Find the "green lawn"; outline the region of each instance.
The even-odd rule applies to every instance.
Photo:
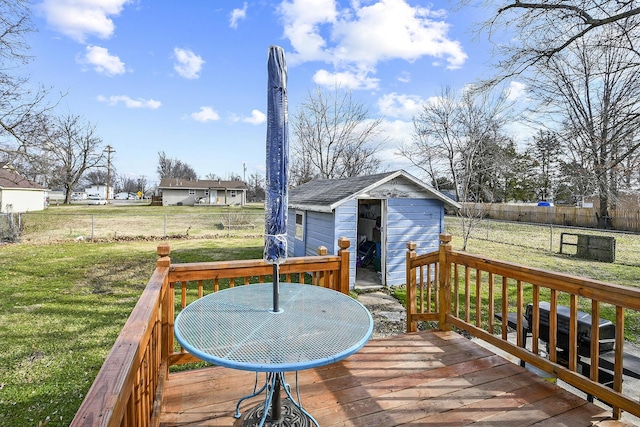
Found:
[[[49,418],[49,426],[67,426],[71,420],[155,267],[157,240],[111,241],[90,242],[69,240],[65,241],[56,240],[44,243],[26,243],[0,246],[0,284],[0,335],[3,339],[0,355],[0,426],[35,426]],[[640,281],[639,258],[625,257],[613,264],[584,261],[515,243],[508,245],[490,240],[473,239],[468,246],[469,252],[552,270],[565,272],[636,287]],[[172,259],[176,262],[210,261],[234,259],[256,259],[262,257],[262,230],[254,230],[255,236],[239,236],[235,238],[171,239]],[[114,212],[120,209],[127,215],[149,213],[148,206],[123,207],[77,206],[60,206],[41,214],[41,227],[56,226],[59,214],[83,212]],[[640,252],[640,238],[632,236],[620,246],[628,253]],[[454,234],[454,249],[461,248],[461,240],[456,234],[455,221],[447,217],[447,230]],[[174,214],[190,213],[201,208],[170,208]],[[512,229],[506,234],[518,236],[521,231]],[[257,209],[250,209],[255,214],[260,214]]]
[[[1,267],[0,278],[0,335],[4,344],[0,348],[0,426],[35,426],[49,418],[49,426],[65,426],[69,424],[155,267],[157,242],[103,243],[73,242],[60,244],[38,245],[25,244],[0,246]],[[260,258],[262,253],[262,239],[172,241],[172,259],[176,262],[211,260]]]

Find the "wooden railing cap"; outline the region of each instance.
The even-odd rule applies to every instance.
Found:
[[[159,243],[157,247],[157,252],[158,256],[162,257],[169,256],[171,251],[169,243]]]
[[[348,249],[350,246],[350,241],[348,238],[344,237],[340,237],[338,240],[338,244],[341,249]]]

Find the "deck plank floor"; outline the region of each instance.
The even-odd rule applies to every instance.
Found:
[[[427,331],[372,340],[357,353],[340,362],[299,373],[299,384],[303,407],[314,416],[321,426],[375,426],[422,425],[455,426],[470,424],[497,426],[555,425],[578,426],[600,425],[605,426],[626,425],[609,419],[611,413],[565,390],[538,377],[521,367],[453,332]],[[239,426],[242,422],[233,417],[237,400],[252,390],[256,374],[217,367],[169,374],[162,405],[161,426]],[[246,411],[262,401],[259,397],[244,402],[240,410]],[[288,373],[287,380],[294,387],[295,375]]]

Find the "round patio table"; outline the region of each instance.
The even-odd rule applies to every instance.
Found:
[[[280,387],[284,389],[293,406],[294,418],[307,418],[317,426],[315,419],[292,396],[284,378],[285,372],[295,372],[329,364],[343,359],[361,349],[370,338],[373,330],[373,320],[368,310],[356,300],[339,292],[317,286],[286,283],[279,283],[279,312],[273,312],[273,284],[266,283],[240,286],[212,293],[191,303],[176,317],[174,330],[177,340],[188,352],[209,363],[235,369],[267,373],[264,386],[251,394],[240,399],[236,407],[236,418],[240,417],[239,406],[243,400],[265,392],[265,402],[254,410],[260,420],[257,424],[261,426],[268,420],[272,425],[287,425],[281,414]],[[256,424],[248,414],[244,420]]]

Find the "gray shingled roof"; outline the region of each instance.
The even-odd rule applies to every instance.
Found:
[[[289,191],[289,207],[321,211],[327,211],[332,210],[344,201],[370,190],[388,181],[398,177],[402,177],[412,182],[418,187],[431,194],[433,198],[438,199],[453,207],[460,208],[459,204],[403,170],[400,170],[373,175],[347,178],[316,180],[308,182]]]
[[[380,181],[397,172],[393,171],[374,175],[336,179],[322,179],[311,181],[293,189],[289,193],[289,203],[297,205],[318,205],[323,206],[332,205]]]

